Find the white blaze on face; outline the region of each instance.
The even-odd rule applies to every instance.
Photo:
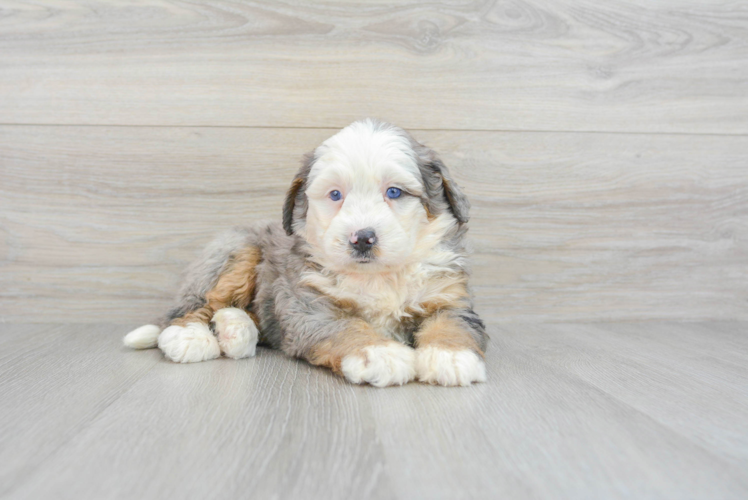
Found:
[[[309,202],[306,222],[305,235],[316,255],[327,266],[337,271],[376,272],[404,264],[416,246],[419,232],[429,222],[420,198],[423,192],[422,179],[409,140],[392,130],[381,129],[373,122],[366,120],[351,125],[323,143],[315,152],[315,161],[311,170],[306,194]],[[370,263],[358,263],[349,242],[351,235],[362,229],[374,229],[377,240],[373,252],[374,257]],[[402,194],[396,199],[387,198],[387,190],[392,187],[400,189]],[[336,190],[340,193],[340,199],[336,201],[329,195]]]

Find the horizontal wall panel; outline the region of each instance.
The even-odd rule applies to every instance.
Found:
[[[625,131],[633,132],[748,133],[748,33],[744,6],[735,2],[656,1],[482,2],[477,1],[415,2],[233,2],[173,2],[164,0],[67,2],[4,2],[0,19],[0,123],[316,127],[341,127],[355,119],[372,115],[419,129]]]
[[[470,235],[474,251],[474,287],[479,311],[496,321],[748,318],[748,142],[744,137],[579,133],[414,131],[416,137],[438,150],[473,203]],[[150,320],[167,308],[178,286],[180,272],[212,235],[226,228],[265,219],[279,220],[284,194],[303,155],[335,130],[145,127],[3,126],[0,132],[0,318],[5,321],[103,321],[130,323]]]

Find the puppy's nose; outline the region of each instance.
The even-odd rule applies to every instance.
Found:
[[[375,231],[369,227],[358,231],[352,234],[348,242],[359,252],[363,253],[371,249],[375,244],[377,240]]]

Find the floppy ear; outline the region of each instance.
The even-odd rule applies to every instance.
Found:
[[[467,223],[469,219],[470,202],[453,179],[447,167],[433,150],[419,144],[417,150],[419,165],[423,178],[427,197],[424,202],[429,213],[439,214],[444,208],[445,202],[459,223]]]
[[[308,177],[314,161],[314,153],[313,152],[304,156],[301,167],[295,176],[287,193],[283,208],[283,226],[286,232],[289,236],[293,234],[293,228],[294,220],[305,219],[308,206],[305,192],[307,187]]]

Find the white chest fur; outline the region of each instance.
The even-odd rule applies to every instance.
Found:
[[[324,273],[312,272],[304,276],[303,281],[340,303],[355,304],[356,314],[368,322],[383,335],[402,341],[406,340],[407,335],[403,322],[417,315],[423,314],[437,304],[449,305],[465,299],[467,295],[465,273],[457,269],[428,263],[416,263],[393,272],[377,274],[342,274],[328,275]]]

